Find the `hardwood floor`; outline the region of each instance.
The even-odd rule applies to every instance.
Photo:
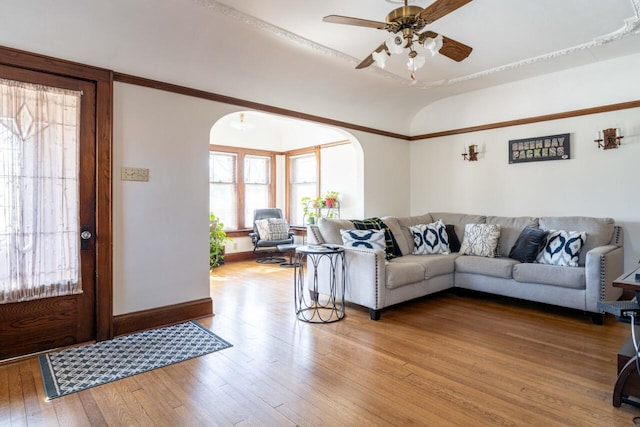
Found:
[[[0,426],[43,425],[277,425],[360,426],[364,425],[491,426],[630,426],[640,410],[624,404],[620,409],[611,406],[611,394],[616,376],[616,353],[629,334],[629,327],[607,316],[604,326],[593,325],[588,315],[484,295],[444,293],[415,301],[383,312],[380,322],[369,321],[367,310],[349,304],[346,318],[334,324],[314,325],[297,321],[293,313],[293,270],[250,262],[237,262],[215,269],[210,281],[215,315],[200,322],[235,346],[222,351],[46,402],[36,358],[0,366]]]

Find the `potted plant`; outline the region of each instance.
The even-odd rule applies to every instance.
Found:
[[[312,200],[312,207],[317,209],[325,207],[325,201],[323,197],[316,197],[316,198]]]
[[[308,213],[308,224],[312,225],[316,223],[316,213],[313,211],[312,211]]]
[[[336,191],[327,191],[327,192],[324,197],[324,203],[327,208],[333,208],[337,206],[338,199],[339,193]]]
[[[224,262],[225,243],[231,240],[223,229],[225,225],[210,211],[210,229],[209,233],[210,241],[210,269],[222,265]]]
[[[310,197],[306,196],[301,198],[301,204],[303,208],[303,223],[304,225],[308,219],[310,222],[309,213],[309,203],[311,199]]]

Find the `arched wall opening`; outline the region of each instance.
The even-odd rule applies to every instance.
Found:
[[[359,218],[364,216],[364,156],[361,144],[352,134],[341,129],[307,121],[254,111],[236,111],[222,117],[213,124],[210,131],[210,145],[270,151],[276,153],[275,172],[276,188],[275,207],[281,208],[286,216],[286,153],[311,147],[319,147],[320,159],[320,196],[329,191],[337,191],[340,195],[340,218]],[[225,247],[226,254],[251,251],[253,247],[249,237],[234,235],[233,241]],[[210,200],[210,211],[215,212],[216,206],[215,201]],[[291,203],[300,203],[292,199]]]

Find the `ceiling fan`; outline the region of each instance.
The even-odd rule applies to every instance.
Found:
[[[415,45],[423,45],[433,56],[437,52],[455,61],[459,62],[468,57],[472,50],[470,46],[441,35],[432,31],[425,31],[420,33],[427,25],[465,5],[473,0],[437,0],[424,9],[418,6],[408,5],[408,0],[404,0],[404,5],[393,10],[386,16],[385,22],[335,15],[329,15],[323,18],[324,22],[352,25],[387,30],[391,35],[386,41],[379,46],[356,67],[356,69],[366,68],[374,63],[381,68],[384,68],[386,59],[392,54],[402,53],[405,48],[409,50],[409,60],[407,65],[411,73],[411,79],[415,80],[415,71],[423,66],[426,60],[424,56],[420,56],[415,49]]]

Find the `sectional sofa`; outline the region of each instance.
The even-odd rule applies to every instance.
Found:
[[[622,230],[611,218],[571,217],[506,217],[437,212],[417,216],[380,218],[394,239],[398,256],[390,257],[386,250],[357,247],[345,247],[346,278],[345,297],[347,301],[369,308],[371,320],[379,320],[382,309],[413,299],[456,287],[576,309],[592,315],[593,323],[602,324],[603,314],[596,308],[599,300],[618,300],[623,290],[612,286],[612,281],[623,273],[623,253]],[[537,262],[522,262],[508,257],[525,227],[543,230],[564,230],[581,232],[583,240],[576,266],[549,265]],[[419,255],[414,254],[416,241],[413,233],[418,225],[436,223],[439,219],[447,226],[449,241],[457,239],[464,244],[465,232],[469,224],[494,224],[493,229],[499,229],[498,245],[491,256],[464,255],[459,252]],[[307,236],[309,244],[323,244],[343,246],[341,230],[354,229],[354,221],[322,218],[317,225],[308,225]],[[318,271],[320,293],[330,285],[322,280],[328,276],[326,272]],[[314,274],[312,265],[308,274]],[[329,266],[319,265],[320,270]]]

